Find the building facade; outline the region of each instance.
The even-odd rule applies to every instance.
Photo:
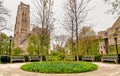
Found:
[[[108,30],[98,32],[98,37],[101,37],[103,39],[102,42],[100,42],[99,46],[100,44],[100,54],[108,54],[109,52],[109,48],[108,50],[109,46],[115,45],[114,36],[113,36],[115,32],[118,34],[117,43],[120,44],[120,16],[113,25],[112,27],[107,29]]]

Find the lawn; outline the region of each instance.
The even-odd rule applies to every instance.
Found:
[[[50,62],[36,62],[25,64],[22,66],[21,67],[22,70],[33,72],[48,73],[78,73],[87,72],[91,71],[99,69],[97,68],[99,67],[95,64],[88,62],[74,62],[60,61],[56,62],[50,61],[52,62],[48,61]]]

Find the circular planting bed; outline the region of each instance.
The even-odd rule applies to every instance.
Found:
[[[89,62],[32,62],[34,63],[29,63],[22,66],[21,67],[22,70],[33,72],[48,73],[76,73],[87,72],[95,70],[97,70],[98,66],[95,64],[93,64]]]

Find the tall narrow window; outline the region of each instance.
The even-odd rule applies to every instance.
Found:
[[[24,22],[24,11],[22,14],[22,22]]]
[[[24,16],[24,20],[26,23],[26,12]]]
[[[106,48],[104,45],[104,50]]]
[[[101,48],[102,50],[102,45]]]
[[[23,12],[22,22],[26,22],[26,14],[27,13]]]

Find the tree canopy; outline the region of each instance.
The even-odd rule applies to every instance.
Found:
[[[6,16],[10,16],[9,12],[10,12],[8,9],[3,6],[3,2],[4,1],[0,0],[0,31],[1,31],[8,28],[6,27],[7,23]]]
[[[120,0],[104,0],[107,4],[111,5],[111,8],[110,8],[106,11],[112,14],[120,16]]]
[[[98,49],[99,41],[100,40],[96,38],[96,36],[95,32],[91,27],[87,26],[83,26],[81,30],[79,36],[80,34],[79,41],[79,47],[81,54],[88,55],[94,55],[99,52]]]
[[[0,33],[0,54],[8,54],[9,48],[9,38],[6,34],[2,33]]]

